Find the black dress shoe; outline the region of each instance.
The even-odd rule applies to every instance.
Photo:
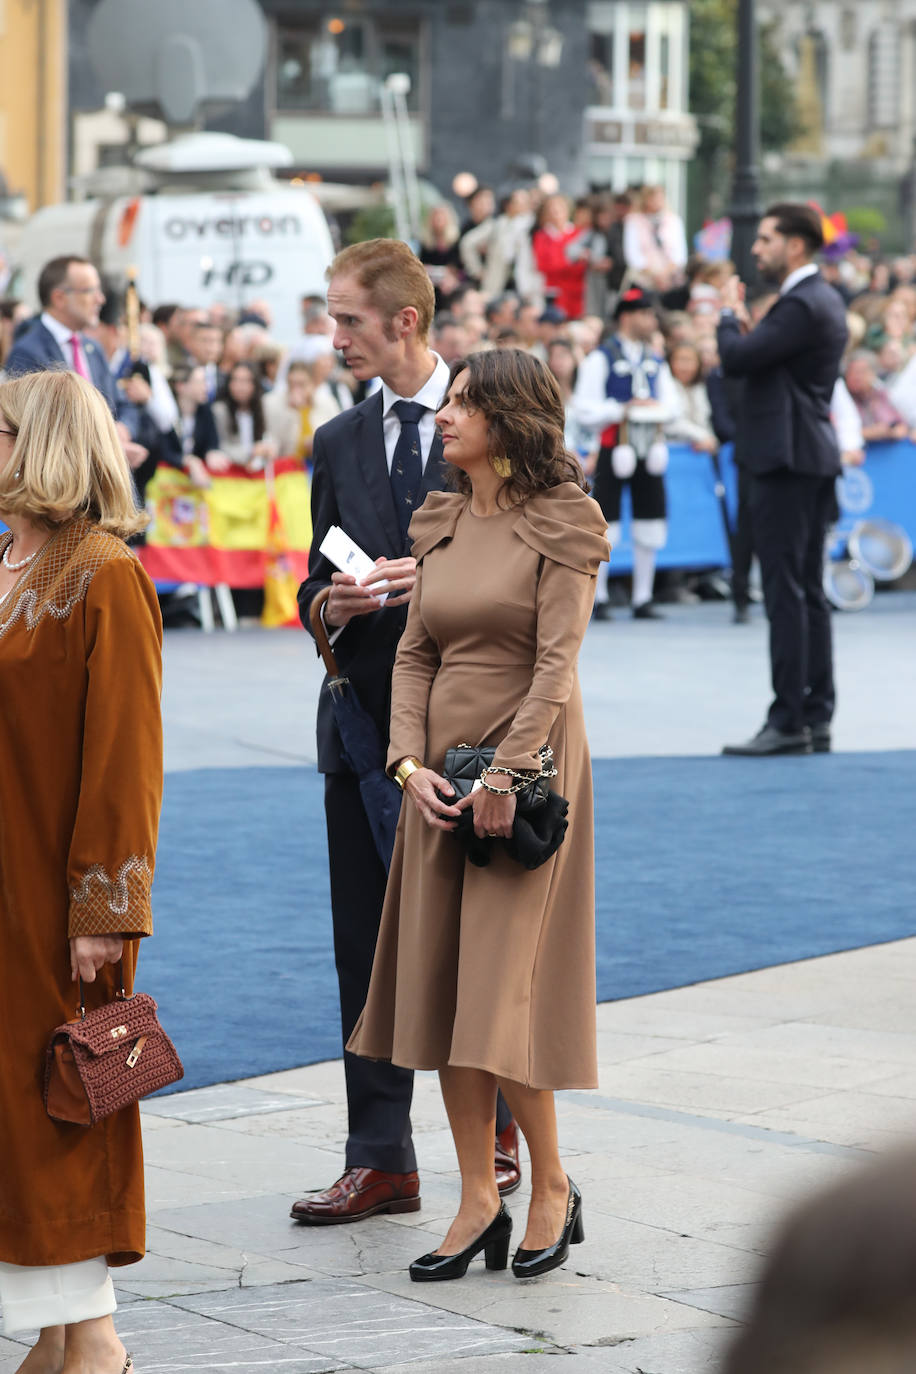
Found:
[[[451,1255],[441,1255],[433,1251],[421,1257],[409,1266],[410,1279],[417,1282],[451,1280],[463,1277],[466,1273],[470,1262],[480,1251],[484,1251],[486,1268],[492,1270],[502,1270],[507,1267],[512,1218],[502,1204],[495,1218],[480,1236],[461,1252]]]
[[[722,755],[757,757],[784,755],[810,754],[812,750],[811,734],[807,727],[797,733],[783,732],[768,724],[763,727],[755,737],[743,743],[723,746]]]
[[[632,611],[633,618],[639,620],[660,620],[666,617],[656,609],[652,601],[648,601],[638,606],[633,606]]]
[[[604,602],[595,602],[593,608],[591,618],[595,621],[608,621],[613,618],[610,603],[606,601]]]
[[[567,1260],[570,1245],[584,1242],[584,1230],[582,1218],[582,1196],[573,1181],[569,1179],[569,1193],[566,1220],[559,1239],[550,1247],[535,1251],[518,1248],[512,1262],[512,1272],[516,1278],[530,1278],[540,1276],[562,1265]]]
[[[748,605],[736,605],[734,609],[732,620],[734,624],[745,624],[749,623],[751,618]]]
[[[813,752],[818,753],[830,752],[832,745],[830,722],[821,722],[811,726],[810,730]]]

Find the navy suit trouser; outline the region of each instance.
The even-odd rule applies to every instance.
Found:
[[[774,699],[768,713],[768,723],[780,730],[796,734],[804,727],[829,722],[834,714],[835,700],[830,609],[822,586],[826,533],[835,509],[834,478],[799,474],[784,469],[753,477],[749,501],[754,548],[760,563],[764,597],[770,631],[770,656]]]
[[[335,958],[339,984],[343,1044],[346,1045],[366,1001],[387,882],[386,870],[379,859],[362,802],[358,781],[352,774],[325,774],[325,797]],[[368,1060],[344,1051],[344,1063],[348,1110],[348,1132],[345,1167],[364,1167],[404,1174],[417,1168],[410,1119],[414,1072],[387,1062]],[[497,1095],[497,1132],[504,1130],[512,1117],[501,1094]]]
[[[326,774],[325,797],[335,958],[339,984],[343,1044],[347,1042],[366,1002],[387,879],[386,871],[377,853],[362,801],[358,781],[352,774]],[[404,1174],[416,1168],[410,1118],[413,1083],[413,1071],[384,1062],[367,1060],[344,1051],[344,1062],[348,1110],[347,1167],[364,1167]]]

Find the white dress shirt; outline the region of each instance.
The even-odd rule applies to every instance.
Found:
[[[401,430],[401,423],[393,407],[398,400],[408,400],[427,406],[427,411],[418,421],[423,469],[425,470],[435,435],[435,414],[444,397],[448,387],[450,368],[438,354],[430,350],[437,363],[433,373],[416,394],[410,397],[401,397],[385,383],[381,383],[383,414],[383,433],[388,471],[390,476],[395,450]],[[320,613],[332,646],[347,626],[332,628],[325,623],[325,605]]]
[[[887,394],[900,413],[911,427],[916,427],[916,354],[886,386]]]
[[[808,263],[798,268],[787,276],[780,287],[780,295],[785,295],[795,286],[805,279],[818,273],[819,268],[813,263]]]
[[[587,429],[598,431],[620,422],[626,413],[626,404],[607,396],[606,389],[609,367],[607,356],[600,348],[587,355],[580,366],[571,405],[574,416]],[[639,407],[638,418],[643,423],[666,424],[678,417],[681,409],[674,382],[667,364],[662,362],[659,369],[655,402]],[[635,367],[643,357],[643,347],[640,343],[617,336],[617,341],[625,358]]]
[[[45,311],[41,315],[41,322],[52,335],[58,345],[69,368],[73,371],[73,353],[70,341],[75,333],[79,339],[81,350],[85,360],[86,356],[85,339],[78,331],[74,331],[63,325],[54,317]],[[88,359],[86,365],[87,373],[89,370]]]
[[[401,397],[383,381],[381,386],[383,413],[383,431],[388,471],[390,476],[396,446],[401,433],[401,422],[393,408],[396,402],[403,400],[413,401],[428,408],[418,422],[421,448],[421,459],[424,472],[436,432],[435,414],[447,391],[450,371],[449,367],[439,355],[433,352],[436,363],[433,373],[416,394],[410,397]]]
[[[832,396],[830,413],[833,426],[836,432],[841,453],[865,450],[865,445],[860,414],[842,376],[837,379]]]

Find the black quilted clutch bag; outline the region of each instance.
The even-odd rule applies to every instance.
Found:
[[[509,856],[527,870],[538,868],[552,856],[563,842],[568,825],[567,817],[569,805],[566,799],[550,789],[549,780],[556,775],[551,748],[547,744],[539,750],[542,772],[516,794],[517,805],[511,838],[498,840],[489,836],[479,837],[474,834],[473,812],[467,808],[456,823],[456,837],[465,849],[470,862],[479,868],[490,864],[493,843],[502,844]],[[451,804],[468,796],[484,770],[493,765],[496,749],[463,744],[447,750],[443,774],[455,790],[455,797],[443,799]]]
[[[493,746],[475,747],[465,744],[450,748],[447,752],[443,769],[443,775],[455,790],[454,798],[442,798],[453,804],[469,795],[485,770],[493,765],[496,750]],[[542,768],[542,773],[516,794],[517,812],[525,815],[545,804],[549,790],[549,778],[556,775],[552,766],[553,752],[546,744],[539,752]]]

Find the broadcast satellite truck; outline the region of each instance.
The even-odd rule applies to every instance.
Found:
[[[288,345],[301,333],[300,301],[304,294],[326,294],[325,271],[335,251],[322,206],[307,184],[295,185],[275,179],[269,169],[291,159],[280,145],[219,134],[194,134],[144,151],[135,158],[135,168],[103,169],[94,186],[117,186],[117,180],[105,174],[119,173],[121,182],[133,177],[134,194],[95,194],[88,199],[44,208],[31,217],[22,234],[15,254],[20,275],[18,294],[37,308],[37,277],[45,261],[69,252],[90,258],[106,282],[124,283],[129,268],[136,268],[139,294],[148,305],[171,303],[204,308],[219,301],[238,311],[254,300],[266,300],[273,314],[271,336]]]

